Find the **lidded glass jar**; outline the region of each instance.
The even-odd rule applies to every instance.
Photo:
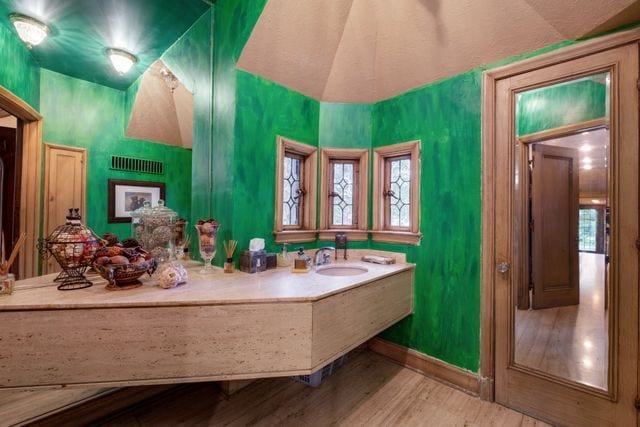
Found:
[[[143,227],[140,222],[142,216],[150,213],[151,209],[151,205],[149,201],[145,201],[142,206],[131,213],[131,236],[139,241],[144,248],[144,232]]]
[[[177,216],[176,212],[165,206],[164,200],[160,199],[157,206],[147,211],[143,211],[140,216],[140,224],[143,228],[142,232],[143,236],[142,241],[143,247],[152,254],[157,261],[161,263],[172,259],[174,252],[174,229]]]

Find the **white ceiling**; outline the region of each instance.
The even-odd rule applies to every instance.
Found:
[[[390,98],[410,90],[468,70],[569,39],[575,39],[598,33],[640,20],[640,1],[626,0],[407,0],[269,0],[239,60],[238,67],[322,101],[368,103]]]

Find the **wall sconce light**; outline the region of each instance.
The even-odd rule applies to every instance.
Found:
[[[30,49],[39,44],[46,38],[50,31],[49,27],[45,24],[33,18],[15,13],[10,15],[10,19],[14,26],[21,40],[26,43],[27,47]]]
[[[107,50],[108,57],[109,57],[114,68],[120,75],[126,74],[137,61],[137,57],[130,53],[120,49],[111,48]]]

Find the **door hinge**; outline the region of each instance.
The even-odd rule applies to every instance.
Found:
[[[640,78],[638,78],[637,83],[637,87],[639,91],[640,89]]]
[[[636,410],[640,411],[640,398],[636,398],[634,404],[634,405],[636,409]]]
[[[529,228],[532,233],[534,230],[534,220],[532,219],[529,223]]]
[[[640,251],[640,239],[637,239],[635,243],[636,249]]]

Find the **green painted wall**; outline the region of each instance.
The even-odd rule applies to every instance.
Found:
[[[601,82],[588,79],[581,79],[544,88],[535,89],[518,94],[516,98],[516,114],[518,135],[523,135],[608,116],[608,86],[605,82],[605,73],[596,76]]]
[[[422,140],[421,171],[421,230],[423,237],[420,246],[391,245],[372,242],[371,248],[396,249],[407,253],[408,261],[417,263],[415,282],[415,314],[385,332],[384,337],[469,370],[477,371],[479,358],[481,207],[481,138],[480,127],[481,71],[472,71],[376,104],[373,115],[373,147],[418,139]]]
[[[213,78],[212,63],[212,44],[213,12],[209,10],[171,47],[165,52],[161,58],[183,83],[187,89],[193,93],[194,105],[191,174],[192,191],[191,198],[191,225],[200,218],[208,218],[210,214],[210,196],[208,192],[211,173],[210,168],[210,161],[212,157],[212,82]]]
[[[279,135],[315,146],[318,146],[318,129],[321,104],[317,101],[272,82],[242,71],[237,71],[237,106],[236,110],[233,199],[234,209],[233,236],[239,243],[239,248],[248,249],[249,240],[254,237],[265,237],[267,250],[276,250],[273,237],[276,161],[276,137]]]
[[[213,98],[212,149],[210,175],[211,187],[194,188],[195,193],[204,191],[209,201],[209,213],[205,217],[214,217],[221,223],[219,240],[236,238],[233,228],[235,222],[235,196],[240,192],[236,191],[234,180],[235,150],[235,129],[237,109],[236,104],[238,95],[236,63],[267,0],[244,1],[240,0],[219,0],[214,7]],[[215,262],[220,266],[224,259],[223,251],[219,249]],[[237,251],[245,249],[241,243]],[[255,180],[257,186],[259,176]]]
[[[36,109],[39,109],[39,97],[40,69],[37,63],[33,59],[30,53],[23,43],[18,39],[14,33],[4,26],[0,24],[0,64],[0,85],[4,87]]]
[[[367,104],[327,103],[322,102],[320,106],[319,143],[320,147],[343,148],[371,148],[372,136],[372,121],[373,105]]]
[[[190,176],[191,150],[144,141],[131,139],[124,137],[125,109],[125,92],[81,80],[46,70],[42,70],[40,87],[41,91],[41,113],[44,118],[43,140],[47,143],[58,144],[86,148],[88,152],[87,201],[87,212],[83,215],[86,222],[99,236],[107,231],[115,232],[121,237],[128,237],[130,233],[130,224],[107,224],[107,182],[108,178],[154,181],[162,181],[166,182],[167,205],[178,212],[182,216],[190,216],[191,186]],[[110,170],[110,159],[113,154],[163,161],[165,165],[165,172],[164,176],[116,171]]]

